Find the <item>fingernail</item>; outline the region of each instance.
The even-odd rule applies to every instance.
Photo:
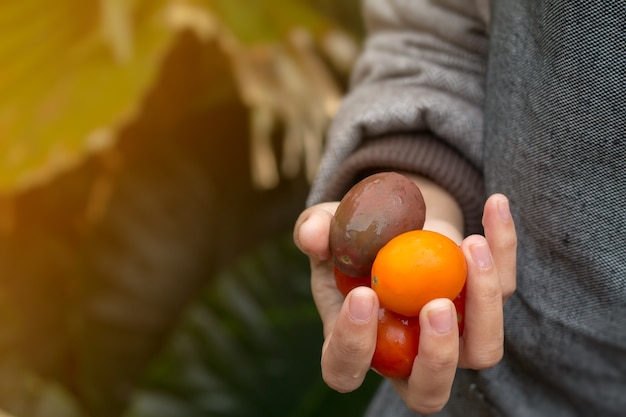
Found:
[[[470,250],[474,263],[481,269],[485,270],[490,268],[492,264],[492,260],[490,251],[488,245],[485,243],[477,243],[470,246]]]
[[[368,293],[364,294],[358,289],[353,290],[349,298],[349,314],[353,321],[358,322],[365,322],[370,320],[374,311],[374,300],[373,295]]]
[[[501,220],[506,221],[510,220],[511,217],[509,204],[508,200],[503,198],[499,202],[498,200],[497,206],[498,212],[501,219]]]
[[[435,305],[431,305],[430,309],[427,314],[430,326],[434,329],[437,333],[442,334],[448,333],[452,328],[453,322],[453,315],[449,303],[444,300],[437,300],[431,303],[433,304],[438,303]]]

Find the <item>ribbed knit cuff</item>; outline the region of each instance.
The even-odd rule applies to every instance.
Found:
[[[390,170],[411,172],[426,177],[440,185],[453,195],[463,211],[466,234],[482,232],[481,222],[484,200],[484,187],[482,175],[472,164],[452,148],[427,133],[410,135],[397,135],[367,140],[341,164],[329,182],[322,196],[322,201],[339,200],[357,181],[376,172]]]

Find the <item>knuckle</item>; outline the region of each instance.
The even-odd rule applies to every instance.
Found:
[[[425,365],[430,369],[435,372],[446,370],[457,366],[457,361],[455,357],[451,355],[439,355],[426,361]]]
[[[328,387],[340,393],[348,393],[353,391],[357,389],[360,385],[360,381],[356,379],[352,378],[347,378],[342,374],[334,372],[326,371],[322,368],[322,378]]]
[[[500,236],[497,243],[499,247],[508,250],[513,251],[517,249],[517,238],[515,234],[502,234],[504,235]]]
[[[503,292],[502,283],[498,280],[491,281],[483,281],[475,293],[478,297],[482,306],[498,306],[502,303]]]
[[[444,371],[451,369],[456,368],[458,363],[458,356],[452,351],[441,350],[430,354],[425,358],[423,356],[421,359],[423,364],[425,368],[429,370],[431,374],[438,374]]]
[[[471,364],[471,368],[476,370],[487,369],[492,367],[496,365],[501,361],[503,357],[504,351],[502,344],[494,345],[490,347],[485,346],[481,349],[470,353],[469,362]]]
[[[441,411],[447,402],[449,398],[449,394],[442,398],[421,398],[419,399],[411,397],[407,400],[407,405],[410,410],[418,414],[423,415],[428,415],[435,414]]]
[[[337,355],[346,361],[351,363],[360,361],[369,356],[371,356],[372,345],[368,340],[358,337],[344,337],[340,343],[336,343],[334,347]]]
[[[515,280],[510,281],[512,282],[507,282],[502,285],[502,296],[505,300],[509,298],[516,290],[516,284]]]
[[[372,348],[367,341],[356,337],[343,338],[333,337],[332,341],[323,352],[321,360],[322,378],[327,385],[332,389],[341,393],[351,392],[358,388],[361,384],[369,367],[372,352]]]

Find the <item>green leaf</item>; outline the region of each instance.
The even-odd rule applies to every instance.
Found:
[[[145,375],[141,390],[125,417],[218,416],[347,416],[360,416],[380,379],[376,374],[369,375],[363,387],[351,394],[338,394],[326,386],[320,377],[319,358],[322,341],[321,323],[310,294],[307,259],[294,248],[290,237],[283,237],[265,243],[237,261],[234,267],[223,270],[214,282],[206,287],[197,301],[190,306],[181,323],[162,353],[154,362]]]

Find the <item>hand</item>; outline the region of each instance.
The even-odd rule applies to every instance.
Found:
[[[426,305],[419,314],[421,328],[419,353],[414,363],[412,373],[408,379],[392,380],[394,386],[409,408],[419,413],[428,414],[439,411],[447,402],[457,367],[480,369],[488,368],[499,362],[503,353],[503,319],[502,306],[515,289],[516,235],[506,197],[498,194],[490,197],[485,204],[483,220],[485,236],[473,235],[464,239],[461,244],[468,266],[467,292],[464,336],[459,339],[454,306],[449,300],[434,300]],[[335,286],[328,242],[330,221],[338,203],[323,203],[305,210],[297,220],[294,231],[294,242],[309,257],[311,266],[311,283],[314,300],[323,323],[325,340],[322,350],[321,366],[323,379],[332,388],[341,392],[351,391],[359,387],[368,371],[375,346],[377,321],[378,300],[373,290],[363,287],[355,289],[344,299]],[[452,234],[454,229],[439,219],[427,223],[426,228]]]

